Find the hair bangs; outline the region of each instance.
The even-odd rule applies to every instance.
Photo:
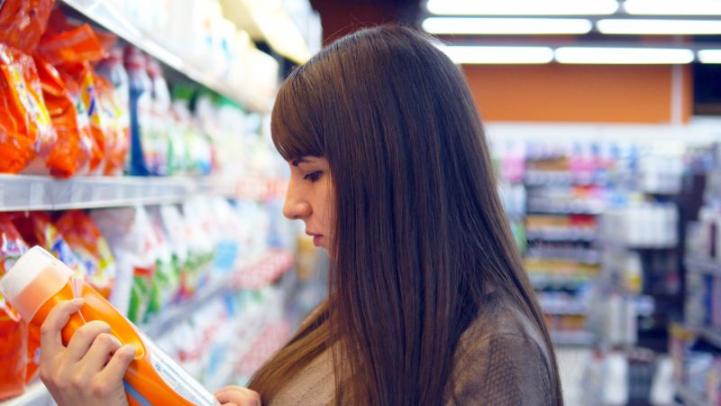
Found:
[[[287,80],[278,93],[271,116],[271,131],[273,143],[280,154],[287,162],[307,156],[324,156],[321,140],[319,132],[311,119],[314,114],[309,92],[302,82],[301,73],[297,69]]]

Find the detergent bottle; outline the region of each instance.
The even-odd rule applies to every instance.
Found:
[[[103,321],[111,325],[111,334],[118,338],[123,345],[132,343],[136,349],[136,355],[125,375],[124,380],[128,401],[131,406],[164,405],[189,405],[212,406],[218,404],[214,397],[168,356],[163,353],[130,322],[113,307],[103,296],[65,265],[42,248],[35,246],[22,256],[17,261],[0,281],[0,291],[24,320],[35,326],[41,326],[52,309],[62,302],[76,298],[84,298],[84,303],[80,310],[72,316],[62,331],[63,343],[67,344],[74,333],[85,323],[95,320]]]

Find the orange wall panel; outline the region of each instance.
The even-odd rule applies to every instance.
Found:
[[[671,123],[673,67],[667,66],[604,66],[551,64],[536,66],[519,65],[505,66],[471,65],[463,67],[477,105],[485,121],[531,121],[586,122],[653,123]],[[680,72],[683,76],[681,90],[682,104],[682,122],[688,121],[691,104],[691,90],[690,71],[685,65]]]

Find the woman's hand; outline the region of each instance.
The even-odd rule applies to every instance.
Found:
[[[216,398],[220,402],[222,406],[261,406],[261,402],[259,394],[249,389],[237,386],[228,386],[215,393]]]
[[[100,321],[92,321],[84,325],[74,333],[67,347],[62,344],[61,331],[69,320],[71,315],[79,310],[83,303],[82,298],[62,303],[52,310],[41,327],[41,350],[40,377],[59,406],[110,405],[128,405],[123,383],[123,377],[135,354],[134,347],[130,345],[122,346],[118,339],[110,334],[110,325]]]

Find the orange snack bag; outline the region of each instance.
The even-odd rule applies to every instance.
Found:
[[[121,99],[116,95],[114,86],[104,77],[97,75],[94,78],[96,87],[99,110],[106,130],[105,148],[106,156],[106,163],[104,175],[118,175],[122,173],[130,146],[130,134],[129,121],[126,114],[127,108]]]
[[[93,143],[89,125],[84,108],[79,114],[76,103],[61,77],[60,73],[50,64],[39,57],[35,58],[43,91],[44,98],[57,136],[57,140],[48,153],[46,164],[52,176],[63,178],[68,178],[78,173],[85,173],[92,153]]]
[[[82,129],[84,144],[88,151],[88,161],[85,170],[80,173],[85,174],[91,172],[97,172],[103,163],[105,158],[105,153],[92,131],[90,123],[90,119],[80,83],[71,75],[65,72],[60,71],[61,76],[68,92],[75,106],[79,125]]]
[[[106,298],[109,298],[114,284],[116,272],[116,264],[109,246],[107,242],[94,222],[85,212],[77,210],[65,212],[56,222],[56,226],[62,235],[87,269],[86,280]]]
[[[108,121],[103,115],[98,97],[96,74],[90,64],[99,61],[106,56],[105,44],[87,23],[73,28],[62,17],[54,15],[48,31],[37,48],[37,54],[50,63],[57,67],[72,97],[82,104],[89,120],[93,143],[90,160],[90,172],[94,174],[101,174],[105,171],[106,143],[111,136]]]
[[[79,65],[87,62],[94,63],[103,59],[106,55],[105,44],[95,32],[88,24],[84,24],[77,26],[73,26],[62,20],[64,17],[54,15],[48,30],[37,47],[36,52],[50,63],[57,66]]]
[[[26,371],[27,343],[27,325],[19,319],[20,317],[9,305],[0,293],[0,366],[0,399],[16,396],[22,393],[24,389]],[[4,275],[14,264],[17,259],[29,249],[12,223],[9,215],[0,213],[0,276]]]
[[[22,171],[37,157],[43,161],[55,139],[55,134],[48,112],[46,108],[38,75],[33,59],[24,53],[0,43],[0,111],[4,111],[0,116],[0,172],[8,173],[16,173]]]
[[[0,2],[0,42],[21,50],[25,52],[30,53],[35,49],[45,29],[55,2],[54,0],[6,0]]]

